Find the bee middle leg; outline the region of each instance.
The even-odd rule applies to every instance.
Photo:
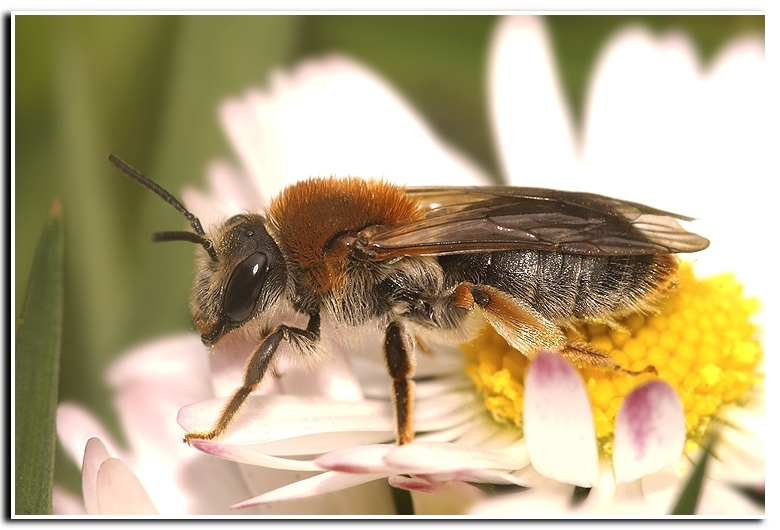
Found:
[[[384,352],[388,371],[392,379],[392,390],[396,423],[396,433],[398,446],[411,442],[414,437],[413,414],[413,405],[414,383],[411,379],[414,369],[414,365],[411,355],[413,346],[409,337],[403,328],[402,324],[394,321],[389,324],[385,331]]]
[[[468,310],[479,309],[487,322],[513,347],[532,360],[541,351],[557,352],[562,356],[574,363],[622,372],[632,375],[647,372],[655,373],[655,369],[650,367],[638,372],[627,370],[618,365],[609,354],[582,342],[569,343],[561,328],[545,318],[537,311],[495,287],[464,282],[458,285],[451,296],[452,303],[457,307]]]

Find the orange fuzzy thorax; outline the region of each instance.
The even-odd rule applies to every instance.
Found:
[[[389,224],[421,215],[417,203],[406,195],[403,188],[386,182],[349,177],[341,179],[332,178],[314,178],[288,186],[270,205],[268,213],[291,263],[302,270],[307,287],[318,293],[325,293],[342,287],[349,248],[337,243],[338,238],[345,235],[355,235],[361,230],[371,225]]]

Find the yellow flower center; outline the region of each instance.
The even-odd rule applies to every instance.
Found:
[[[695,449],[722,405],[744,402],[752,385],[764,379],[757,371],[763,353],[756,327],[749,319],[759,308],[758,299],[744,297],[740,286],[733,274],[724,274],[701,280],[695,278],[690,264],[681,263],[678,289],[664,301],[656,315],[631,314],[618,322],[624,329],[611,329],[605,325],[585,324],[576,328],[583,338],[599,349],[610,354],[621,367],[636,371],[654,365],[659,375],[645,374],[632,376],[610,370],[579,367],[592,404],[599,447],[604,455],[611,454],[615,419],[623,399],[633,388],[650,379],[661,378],[677,390],[684,408],[687,434],[687,449]],[[483,396],[485,405],[495,420],[522,428],[523,382],[529,363],[527,358],[512,348],[488,326],[475,340],[461,347],[468,361],[467,373]]]

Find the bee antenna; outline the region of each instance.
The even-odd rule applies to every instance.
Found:
[[[118,170],[125,175],[161,198],[171,206],[186,217],[195,232],[164,232],[156,233],[153,237],[153,241],[171,241],[178,240],[194,242],[201,245],[208,253],[212,260],[217,261],[217,255],[212,241],[207,237],[199,219],[195,215],[188,211],[182,203],[166,190],[133,168],[115,155],[109,153],[108,160]]]

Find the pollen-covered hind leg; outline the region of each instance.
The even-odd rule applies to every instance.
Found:
[[[457,286],[451,297],[453,304],[463,309],[480,311],[487,322],[513,347],[532,360],[541,351],[549,351],[558,352],[563,351],[567,344],[566,336],[560,328],[533,309],[493,286],[477,285],[464,282]]]
[[[542,316],[539,312],[517,300],[500,290],[488,285],[477,285],[464,282],[456,287],[451,298],[455,306],[469,310],[479,309],[487,322],[512,346],[531,360],[541,351],[559,352],[563,357],[574,363],[622,372],[631,375],[637,375],[641,373],[657,373],[654,367],[648,367],[641,371],[632,371],[619,366],[609,354],[601,351],[586,343],[580,342],[569,342],[560,327]]]

